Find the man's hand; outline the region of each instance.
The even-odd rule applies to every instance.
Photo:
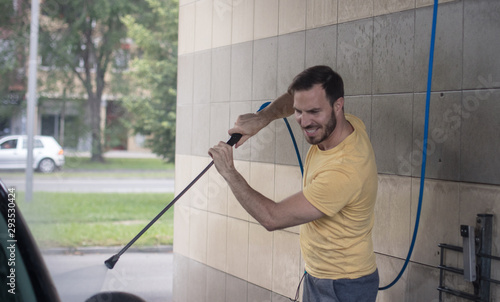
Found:
[[[235,144],[235,148],[237,148],[243,144],[244,142],[257,133],[263,128],[269,124],[269,122],[265,120],[262,116],[254,113],[250,113],[246,114],[240,115],[235,123],[234,127],[227,132],[231,135],[235,133],[239,133],[243,135],[240,140]]]
[[[222,141],[213,147],[209,149],[208,153],[212,157],[215,166],[218,172],[227,180],[234,171],[236,171],[234,166],[233,153],[232,147],[223,141]]]
[[[230,134],[239,133],[243,135],[239,141],[235,146],[236,149],[247,140],[269,124],[275,119],[288,117],[294,113],[293,102],[293,97],[290,93],[285,93],[272,102],[271,104],[262,110],[256,113],[251,113],[240,115],[237,120],[234,127],[227,132]]]

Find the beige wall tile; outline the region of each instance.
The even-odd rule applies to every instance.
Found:
[[[279,165],[275,165],[275,197],[276,201],[280,201],[302,190],[302,177],[300,169],[298,166]]]
[[[342,23],[355,20],[371,17],[373,16],[373,0],[365,1],[367,0],[338,0],[338,23]]]
[[[201,0],[196,3],[196,10],[195,33],[195,51],[206,50],[212,48],[212,41],[213,9],[213,0]]]
[[[300,250],[299,235],[285,231],[275,231],[274,236],[273,263],[273,283],[272,290],[282,295],[289,297],[293,297],[300,280],[301,274],[300,270],[301,262],[301,255]]]
[[[254,162],[250,162],[250,179],[249,183],[251,187],[265,196],[271,200],[275,200],[274,192],[275,188],[275,165],[273,164]],[[257,222],[253,217],[249,216],[249,220],[252,222]]]
[[[275,199],[277,203],[288,197],[302,190],[302,177],[299,166],[275,165]],[[287,231],[293,232],[298,234],[300,227],[296,225],[295,227],[287,228]]]
[[[338,0],[307,0],[307,23],[306,27],[309,29],[320,27],[337,23],[338,13]]]
[[[249,228],[248,276],[248,281],[269,290],[272,290],[272,278],[273,256],[273,232],[269,232],[264,228],[258,224],[250,223]]]
[[[379,273],[380,280],[379,287],[383,287],[389,285],[396,277],[399,273],[404,263],[404,260],[394,258],[383,255],[377,254],[376,260]],[[405,292],[407,287],[408,271],[407,269],[400,280],[395,284],[390,289],[378,292],[377,298],[376,302],[397,301],[405,301]]]
[[[213,31],[212,42],[212,48],[230,45],[231,44],[232,28],[232,4],[233,0],[217,0],[213,2],[213,26],[212,33]]]
[[[199,262],[206,264],[207,256],[207,212],[193,208],[190,209],[189,230],[189,257]]]
[[[294,32],[305,30],[306,24],[306,13],[307,1],[299,0],[279,0],[279,34],[281,35],[289,33]]]
[[[192,180],[191,166],[192,160],[190,155],[184,155],[176,154],[175,163],[176,167],[175,172],[175,196],[179,195],[179,194]],[[191,199],[189,190],[176,202],[176,205],[181,205],[190,206],[190,201]]]
[[[438,181],[427,179],[425,183],[421,214],[418,233],[412,258],[416,262],[433,266],[438,266],[440,261],[440,252],[439,243],[443,243],[455,245],[461,245],[459,229],[459,184],[455,182],[450,182]],[[420,183],[420,179],[413,179],[412,186],[411,231],[413,235],[418,203]],[[456,253],[450,254],[448,258],[456,256]]]
[[[189,5],[186,5],[179,8],[179,28],[178,49],[179,55],[190,53],[194,51],[195,27],[195,7],[194,3]]]
[[[223,177],[219,174],[217,170],[213,166],[210,170],[207,176],[209,180],[208,187],[208,211],[216,213],[223,215],[227,215],[228,201],[228,193],[229,189],[227,184]]]
[[[375,209],[375,223],[373,231],[374,248],[376,252],[384,254],[403,258],[406,257],[409,248],[410,238],[410,227],[411,219],[410,215],[411,193],[411,178],[386,175],[379,175],[379,182],[377,199]]]
[[[235,44],[254,40],[253,39],[254,33],[254,0],[233,0],[232,13],[233,11],[232,24],[232,44]]]
[[[208,210],[208,199],[209,179],[208,174],[202,176],[189,190],[190,205],[195,208],[203,210]],[[212,160],[208,157],[198,157],[194,156],[190,159],[192,160],[191,167],[191,180],[194,180],[203,170],[210,162]]]
[[[275,165],[270,163],[250,162],[250,186],[261,193],[265,196],[273,200],[275,199],[274,193],[275,189]]]
[[[439,291],[435,289],[439,284],[440,270],[434,267],[413,263],[408,266],[409,272],[407,295],[411,299],[406,299],[405,301],[415,302],[420,301],[439,301]]]
[[[236,199],[233,193],[228,188],[228,216],[242,220],[249,221],[249,216],[248,212],[244,209]],[[246,181],[248,182],[250,178],[250,162],[246,161],[235,161],[235,167],[239,173],[243,176]]]
[[[222,271],[224,271],[226,267],[227,249],[227,217],[217,214],[212,213],[208,213],[208,227],[207,250],[207,264],[210,266]]]
[[[415,8],[415,0],[373,0],[373,7],[374,15],[376,16],[381,15],[398,12]]]
[[[254,10],[255,14],[254,19],[254,40],[270,37],[277,36],[278,34],[278,26],[279,4],[279,0],[255,0],[254,5]]]
[[[189,230],[190,222],[190,209],[189,207],[176,204],[174,207],[174,241],[173,248],[175,253],[178,253],[188,257],[189,255],[189,244],[190,234]]]
[[[426,6],[430,6],[434,4],[434,0],[416,0],[416,8],[418,8]],[[453,2],[458,0],[439,0],[438,2],[439,4],[449,2]]]
[[[249,226],[249,222],[228,217],[227,226],[227,249],[226,272],[244,280],[247,280],[248,272],[248,246]]]
[[[196,2],[196,0],[180,0],[179,2],[179,6],[183,6],[188,4],[191,3]]]

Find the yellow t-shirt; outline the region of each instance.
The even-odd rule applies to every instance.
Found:
[[[329,279],[358,278],[373,273],[376,269],[375,257],[373,249],[372,232],[374,221],[374,208],[378,186],[377,171],[373,149],[367,134],[365,126],[360,119],[352,115],[346,114],[346,118],[355,130],[344,141],[333,149],[322,151],[315,144],[310,148],[305,161],[305,172],[303,180],[303,193],[309,202],[326,215],[322,218],[302,225],[300,231],[300,240],[302,253],[306,264],[306,271],[316,278]]]

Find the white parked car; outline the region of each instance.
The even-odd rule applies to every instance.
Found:
[[[43,173],[49,173],[61,168],[65,164],[65,159],[62,148],[54,138],[49,136],[34,136],[33,163],[33,168]],[[0,138],[0,169],[25,169],[27,162],[27,135],[12,135]]]

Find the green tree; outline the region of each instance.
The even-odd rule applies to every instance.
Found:
[[[142,1],[132,0],[109,1],[105,0],[45,0],[41,6],[39,49],[42,56],[42,65],[50,69],[48,73],[49,79],[51,73],[63,73],[68,78],[73,77],[80,82],[83,89],[82,94],[86,94],[89,117],[89,127],[91,132],[92,148],[92,161],[103,161],[103,154],[100,108],[108,80],[110,68],[114,59],[120,55],[121,46],[127,36],[127,30],[121,18],[128,15],[141,15],[144,8],[149,8]]]
[[[29,21],[26,8],[30,5],[27,3],[21,3],[10,0],[0,0],[0,108],[0,136],[6,134],[1,131],[9,127],[11,117],[20,112],[25,104],[23,100],[26,92],[25,86],[26,82],[25,66],[29,39]]]
[[[134,42],[133,54],[135,58],[130,62],[129,68],[127,92],[124,98],[125,104],[132,116],[132,127],[136,133],[146,134],[146,145],[156,154],[161,156],[168,161],[173,161],[175,153],[175,126],[177,59],[178,13],[178,0],[146,0],[149,7],[146,13],[139,15],[130,14],[121,19],[128,29],[128,35]]]

